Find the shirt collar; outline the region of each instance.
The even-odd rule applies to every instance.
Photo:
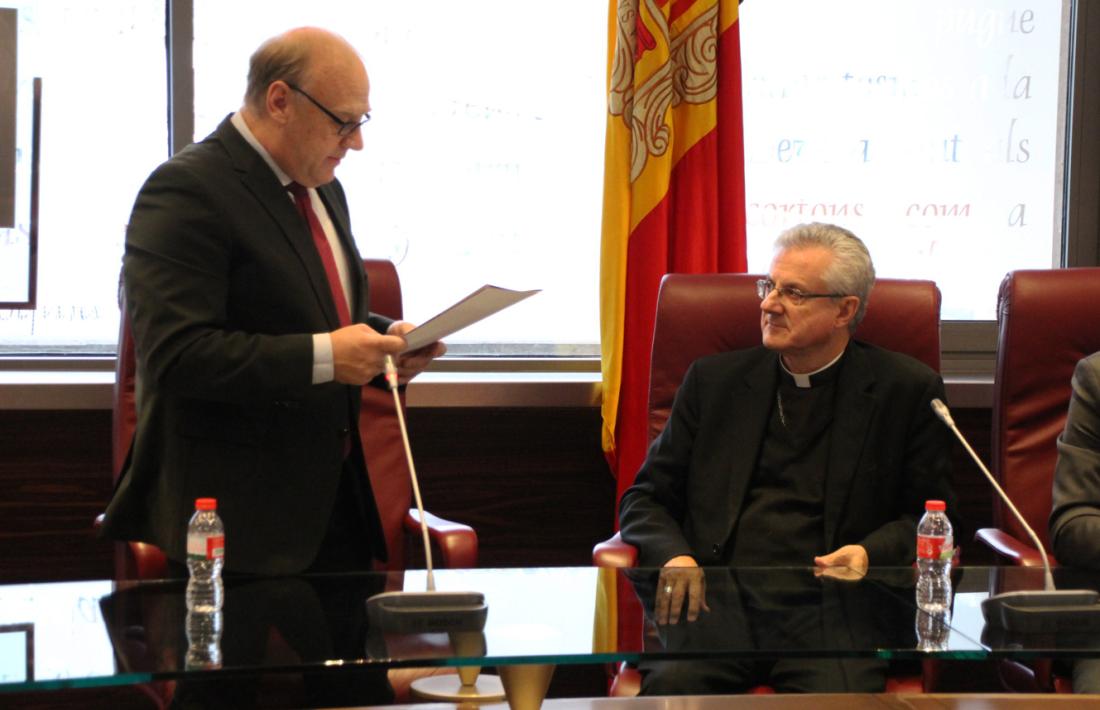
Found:
[[[239,110],[232,115],[230,120],[232,124],[238,131],[249,145],[253,147],[275,174],[277,178],[284,187],[292,181],[290,177],[279,167],[270,154],[262,145],[248,127]]]
[[[841,359],[846,351],[846,347],[833,359],[828,363],[814,371],[807,373],[793,373],[786,367],[781,355],[779,358],[779,362],[782,369],[785,372],[793,379],[797,387],[802,388],[809,388],[813,386],[813,377],[829,370]]]

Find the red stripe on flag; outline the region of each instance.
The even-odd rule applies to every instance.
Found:
[[[745,225],[747,220],[744,169],[744,153],[742,83],[740,59],[739,21],[735,23],[719,36],[719,67],[723,68],[718,75],[717,113],[718,127],[718,165],[723,167],[717,172],[719,223],[725,226],[727,232],[720,241],[719,271],[744,273],[748,269]]]
[[[616,428],[616,476],[619,496],[631,484],[648,448],[648,389],[652,344],[653,323],[660,281],[665,273],[745,272],[747,266],[744,237],[744,188],[740,170],[730,170],[727,177],[717,170],[724,142],[730,142],[719,122],[719,128],[709,133],[687,152],[673,169],[668,190],[664,198],[639,224],[631,234],[627,251],[623,353],[620,395]],[[737,151],[726,145],[725,152],[744,151],[739,145]]]

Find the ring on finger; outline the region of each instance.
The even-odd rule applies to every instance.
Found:
[[[671,584],[667,584],[664,588],[664,593],[669,595],[673,592],[673,588]]]

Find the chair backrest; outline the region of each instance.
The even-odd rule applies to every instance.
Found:
[[[714,353],[751,347],[761,344],[760,303],[754,283],[762,276],[743,274],[668,274],[662,279],[655,318],[649,397],[649,435],[650,441],[662,430],[669,415],[675,394],[690,364],[699,357]],[[914,357],[938,371],[940,366],[940,292],[933,281],[878,279],[869,299],[866,315],[855,336],[861,340]]]
[[[389,551],[389,560],[384,567],[394,570],[404,569],[406,564],[404,522],[412,500],[412,488],[397,414],[391,391],[372,385],[362,387],[361,411],[358,424],[369,476]],[[364,265],[369,283],[371,311],[399,321],[403,318],[403,306],[399,276],[393,263],[387,260],[365,259]],[[406,404],[403,390],[400,395],[401,407]]]
[[[362,401],[359,428],[372,487],[390,554],[389,569],[405,569],[405,543],[403,523],[412,499],[411,485],[392,394],[386,390],[369,385],[362,388]],[[112,438],[113,477],[116,481],[121,471],[136,429],[136,361],[128,314],[123,299],[121,306],[120,326],[113,409]],[[401,319],[403,309],[399,277],[392,261],[365,259],[364,264],[369,284],[371,311],[396,319]],[[145,543],[128,543],[129,550],[116,554],[116,577],[121,578],[159,578],[166,570],[164,554],[158,549]],[[404,393],[400,399],[404,407]]]
[[[1001,284],[998,302],[999,327],[992,420],[992,472],[1049,551],[1047,523],[1051,510],[1051,487],[1057,455],[1056,440],[1064,428],[1071,392],[1071,380],[1075,365],[1082,358],[1100,349],[1100,268],[1021,270],[1008,273]],[[1003,504],[995,499],[992,518],[995,526],[1026,542],[1029,537]]]

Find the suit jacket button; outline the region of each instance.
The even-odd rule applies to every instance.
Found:
[[[341,428],[338,432],[338,436],[342,438],[348,436],[350,432],[349,428],[344,427],[346,428]]]
[[[716,556],[720,553],[720,549],[721,549],[719,544],[714,544],[712,547],[712,554],[716,555]]]

